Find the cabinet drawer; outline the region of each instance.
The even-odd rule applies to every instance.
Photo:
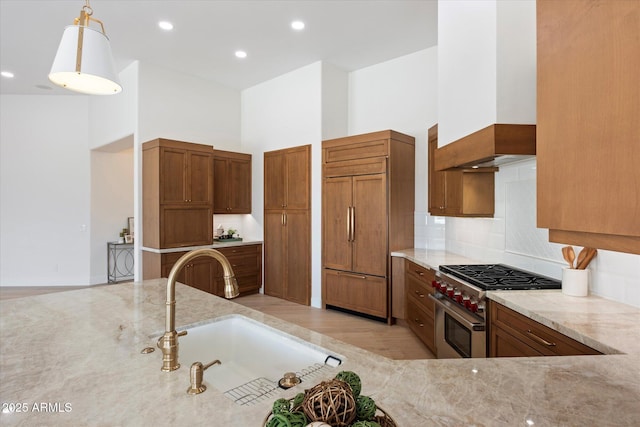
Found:
[[[431,290],[431,283],[435,278],[435,273],[432,269],[425,267],[419,265],[408,260],[405,265],[405,272],[408,277],[413,277],[421,282]]]
[[[325,278],[324,283],[324,304],[331,305],[383,318],[387,318],[387,279],[373,276],[369,276],[324,269],[324,274]]]
[[[498,303],[491,303],[491,328],[498,328],[512,335],[514,339],[518,340],[540,353],[546,355],[593,355],[601,353],[587,346],[512,310]]]
[[[227,257],[233,256],[244,255],[255,256],[260,253],[260,245],[240,245],[242,246],[223,247],[225,248],[217,247],[213,247]]]
[[[389,139],[381,139],[379,140],[367,141],[349,144],[334,145],[329,147],[325,147],[323,151],[323,157],[324,163],[329,163],[339,161],[351,160],[375,157],[387,156],[389,153]]]
[[[412,299],[425,310],[427,310],[433,318],[434,309],[434,305],[433,301],[428,298],[428,295],[433,293],[433,290],[430,286],[428,287],[422,282],[418,280],[412,276],[407,276],[406,281],[406,289],[407,301],[412,300]]]
[[[417,303],[414,298],[407,298],[407,322],[410,328],[427,347],[435,354],[435,345],[434,340],[435,336],[434,325],[434,319],[433,315],[424,310],[422,306]]]

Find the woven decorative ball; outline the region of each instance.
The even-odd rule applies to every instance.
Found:
[[[291,408],[292,406],[292,411],[296,411],[301,410],[300,408],[304,400],[305,394],[301,392],[302,393],[299,393],[293,398]]]
[[[351,388],[353,392],[354,398],[356,398],[360,395],[362,386],[360,377],[356,373],[352,371],[340,371],[335,378],[336,379],[346,382]]]
[[[377,422],[373,421],[357,421],[356,423],[352,424],[352,426],[350,427],[382,427]]]
[[[286,412],[290,412],[290,404],[289,400],[282,398],[280,398],[275,401],[272,407],[272,413],[275,414],[280,414]]]
[[[356,419],[361,420],[373,420],[376,413],[377,407],[375,401],[371,398],[367,396],[361,395],[356,398]]]
[[[267,427],[304,427],[307,425],[308,421],[304,413],[300,412],[285,412],[278,414],[274,414],[270,420],[266,424]]]
[[[354,397],[351,388],[348,384],[340,380],[334,379],[330,381],[324,381],[310,389],[306,391],[304,400],[302,406],[304,412],[310,421],[323,421],[334,427],[343,427],[350,426],[356,417],[356,406]]]

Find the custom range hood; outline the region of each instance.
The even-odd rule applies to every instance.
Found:
[[[436,170],[464,169],[482,167],[494,167],[534,157],[536,153],[536,125],[526,124],[494,124],[487,127],[437,149],[434,158],[434,165]]]

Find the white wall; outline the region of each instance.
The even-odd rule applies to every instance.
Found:
[[[1,95],[0,100],[0,233],[0,286],[88,285],[90,271],[90,158],[88,144],[88,100],[86,96],[31,96]]]
[[[263,153],[267,151],[312,144],[312,224],[317,224],[321,217],[321,193],[317,191],[321,168],[321,159],[317,152],[322,140],[322,93],[321,89],[322,71],[322,64],[317,62],[242,91],[242,151],[251,153],[253,157],[253,190],[252,194],[253,216],[244,226],[246,236],[263,239],[263,208],[264,204],[263,185]],[[320,262],[319,241],[321,234],[312,229],[312,283],[311,302],[313,306],[319,307],[321,303],[321,280],[319,267]]]
[[[138,125],[139,139],[142,143],[159,137],[222,147],[222,143],[228,149],[240,147],[240,91],[213,82],[146,63],[140,63]]]
[[[461,0],[457,1],[438,1],[438,65],[439,69],[438,122],[438,144],[442,146],[494,123],[535,123],[536,114],[535,91],[535,57],[536,51],[535,0],[504,1],[492,0]]]
[[[427,129],[437,122],[437,91],[438,83],[437,64],[438,48],[434,47],[350,73],[349,84],[349,134],[352,135],[388,129],[392,129],[416,137],[416,153],[415,247],[435,249],[444,249],[444,226],[435,222],[427,213],[427,181],[428,177],[427,158]]]
[[[135,61],[118,74],[124,90],[118,94],[111,96],[95,96],[89,97],[89,147],[93,149],[124,140],[129,136],[136,134],[138,123],[138,83],[139,63]],[[126,146],[122,148],[131,148]]]
[[[128,227],[127,218],[134,216],[134,161],[133,142],[131,137],[130,148],[114,152],[95,150],[91,150],[91,284],[107,283],[107,242],[118,241],[120,230]]]

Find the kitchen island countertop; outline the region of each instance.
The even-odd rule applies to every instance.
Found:
[[[212,387],[199,396],[186,395],[190,372],[184,367],[172,373],[161,372],[161,351],[141,355],[143,347],[155,346],[155,339],[149,338],[164,329],[165,278],[135,283],[119,284],[10,300],[0,301],[0,398],[2,405],[0,425],[119,426],[164,425],[260,426],[273,403],[269,400],[250,406],[239,406]],[[345,356],[345,363],[334,370],[352,370],[361,375],[364,394],[369,395],[395,419],[399,427],[448,426],[534,426],[635,425],[640,416],[640,354],[528,358],[393,361],[320,334],[178,283],[176,291],[176,325],[185,325],[232,313],[244,315]],[[304,389],[299,386],[282,392],[282,397],[291,397]],[[627,339],[639,341],[640,333],[637,328],[627,332]],[[331,371],[317,381],[332,378]]]

